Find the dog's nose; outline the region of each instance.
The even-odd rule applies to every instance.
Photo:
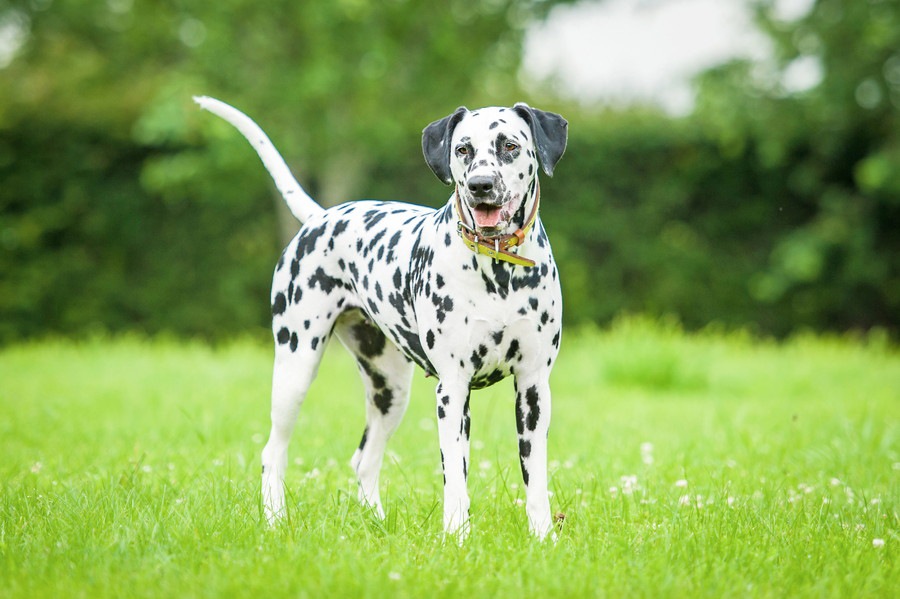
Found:
[[[467,184],[469,190],[475,197],[482,197],[491,193],[493,189],[494,185],[493,177],[487,176],[475,176],[470,178]]]

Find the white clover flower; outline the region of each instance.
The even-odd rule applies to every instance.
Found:
[[[646,465],[652,465],[654,462],[653,451],[654,447],[652,443],[648,442],[643,442],[640,447],[640,450],[642,462]]]
[[[685,479],[680,479],[675,482],[675,487],[678,488],[687,488],[689,482]]]
[[[619,478],[622,485],[622,492],[628,495],[633,494],[634,491],[639,488],[638,480],[636,475],[626,475]]]
[[[885,540],[881,538],[875,538],[872,540],[872,544],[874,548],[880,548],[884,546],[885,544]]]

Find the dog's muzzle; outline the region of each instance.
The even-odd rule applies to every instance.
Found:
[[[460,237],[466,246],[475,253],[489,256],[495,260],[500,260],[521,266],[530,267],[536,266],[534,261],[520,256],[512,251],[524,242],[526,236],[534,226],[537,216],[540,200],[540,189],[538,185],[534,202],[531,212],[522,228],[509,235],[486,236],[465,224],[462,218],[462,202],[458,188],[456,194],[456,209],[458,221],[457,231]]]

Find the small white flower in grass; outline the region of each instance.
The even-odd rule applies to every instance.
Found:
[[[881,503],[881,499],[877,497],[870,500],[870,505],[877,505]]]
[[[393,581],[398,581],[402,578],[400,573],[398,572],[391,572],[388,574],[388,578]]]
[[[834,477],[830,479],[830,482],[831,486],[839,486],[842,484],[841,480],[835,477]]]
[[[675,487],[678,488],[687,488],[689,482],[685,479],[680,479],[675,482]]]
[[[639,488],[637,476],[635,475],[627,475],[620,478],[622,486],[622,492],[627,495],[633,494],[635,490]]]
[[[522,498],[518,498],[514,501],[517,506],[521,506],[524,505],[524,501]]]
[[[728,496],[727,501],[727,505],[730,507],[732,507],[736,501],[736,498],[732,496]]]
[[[875,538],[872,540],[872,544],[874,548],[880,548],[884,546],[885,544],[885,540],[881,538]]]
[[[486,460],[479,462],[479,468],[482,470],[487,470],[491,469],[492,465],[491,461]]]
[[[645,442],[640,445],[640,450],[642,461],[645,465],[652,465],[654,461],[653,452],[654,447],[652,443],[648,442]]]
[[[610,487],[609,488],[609,492],[614,498],[618,493],[618,489],[616,486],[612,486]]]
[[[146,465],[146,464],[141,467],[141,471],[145,473],[149,473],[152,472],[152,468],[150,465]]]
[[[40,472],[41,471],[43,467],[42,463],[38,461],[34,463],[30,470],[32,473],[36,474]]]
[[[683,495],[678,499],[678,504],[681,506],[687,506],[691,504],[692,500],[692,499],[690,495]]]

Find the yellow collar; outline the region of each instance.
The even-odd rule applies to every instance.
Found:
[[[514,247],[521,245],[527,235],[533,227],[536,221],[540,199],[540,186],[536,184],[536,192],[534,204],[531,212],[523,227],[510,234],[486,237],[479,236],[475,230],[463,223],[461,202],[458,190],[456,192],[456,211],[459,219],[457,229],[464,244],[475,253],[489,256],[495,260],[500,260],[521,266],[530,267],[535,266],[535,262],[510,251]]]

